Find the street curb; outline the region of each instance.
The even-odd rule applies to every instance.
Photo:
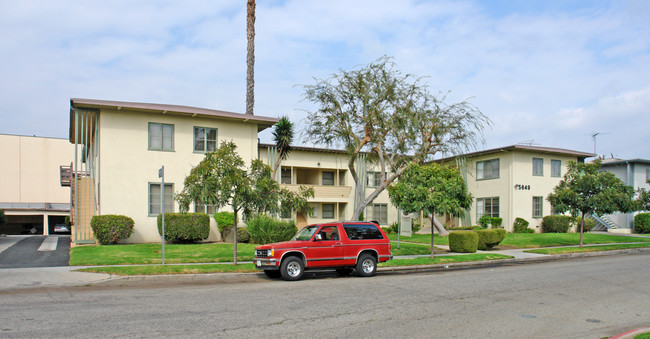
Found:
[[[641,328],[622,333],[615,336],[610,337],[609,339],[632,339],[636,336],[641,334],[650,333],[650,327],[644,327],[646,328]]]
[[[496,267],[506,265],[519,264],[538,263],[563,260],[584,257],[593,257],[613,255],[650,253],[650,247],[646,248],[640,248],[595,252],[573,253],[554,255],[546,255],[534,258],[517,258],[456,263],[434,264],[387,267],[378,267],[378,273],[414,273],[460,269],[468,269],[486,267]],[[261,271],[256,272],[214,273],[178,274],[150,275],[132,275],[128,276],[112,275],[107,279],[90,283],[93,285],[105,284],[136,283],[134,284],[153,282],[213,282],[231,280],[243,280],[261,275]]]

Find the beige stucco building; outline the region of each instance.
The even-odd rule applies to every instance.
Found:
[[[337,220],[351,220],[358,202],[355,183],[348,167],[348,156],[345,151],[308,147],[293,147],[293,151],[289,155],[287,159],[282,161],[276,177],[281,187],[297,192],[300,186],[306,186],[314,189],[314,197],[309,200],[315,211],[310,215],[304,215],[295,212],[281,217],[294,220],[299,227],[315,223],[329,222]],[[386,189],[374,199],[373,203],[364,209],[364,219],[377,221],[382,226],[386,226],[398,220],[398,211],[391,203]],[[375,176],[378,172],[377,166],[365,161],[363,157],[358,157],[355,169],[361,179],[362,188],[367,196],[375,190],[378,185],[375,180]],[[260,146],[260,159],[271,166],[275,163],[276,155],[273,145],[264,144]]]
[[[84,99],[71,99],[70,114],[70,142],[79,146],[80,151],[75,153],[72,171],[75,175],[72,186],[73,203],[71,209],[72,219],[74,224],[73,239],[74,243],[95,242],[89,224],[93,215],[119,214],[131,217],[135,223],[133,235],[126,241],[132,243],[161,242],[157,229],[157,217],[160,212],[161,198],[161,179],[158,172],[164,165],[165,185],[165,212],[178,212],[178,205],[172,195],[182,189],[184,180],[192,168],[202,160],[205,153],[215,149],[218,143],[225,140],[235,142],[237,150],[248,166],[258,156],[257,133],[277,123],[277,118],[248,115],[194,107]],[[219,240],[219,233],[215,223],[211,218],[209,241]],[[216,212],[201,206],[194,206],[193,211]]]
[[[43,137],[0,134],[0,158],[3,162],[0,168],[0,207],[8,217],[8,224],[0,227],[0,234],[17,234],[26,233],[31,234],[30,230],[34,228],[37,234],[51,234],[55,224],[63,224],[65,216],[69,214],[70,206],[70,190],[61,186],[59,181],[61,165],[68,165],[72,162],[74,154],[74,147],[66,139]]]
[[[512,231],[514,220],[518,217],[528,220],[530,228],[540,231],[542,218],[551,214],[551,206],[546,197],[560,181],[567,170],[568,161],[583,162],[585,158],[596,156],[590,153],[557,148],[521,145],[513,145],[465,154],[459,157],[443,159],[442,161],[455,161],[463,168],[462,172],[467,184],[468,188],[474,199],[471,209],[462,222],[463,225],[476,225],[479,218],[485,214],[504,219],[502,225],[507,231]]]

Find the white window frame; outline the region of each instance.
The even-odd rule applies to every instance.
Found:
[[[551,162],[551,177],[560,177],[562,176],[561,171],[561,160],[552,159]]]
[[[498,179],[500,176],[500,158],[485,160],[476,162],[476,180],[483,180]]]
[[[478,221],[483,215],[488,214],[485,211],[486,204],[485,203],[488,199],[490,202],[490,210],[489,215],[492,217],[500,217],[500,197],[485,197],[483,198],[477,198],[476,204],[477,206],[476,213]],[[497,210],[496,214],[494,213],[495,207],[494,201],[496,201]]]
[[[544,197],[542,196],[533,196],[532,199],[533,208],[532,211],[532,217],[535,218],[543,218],[543,202]]]

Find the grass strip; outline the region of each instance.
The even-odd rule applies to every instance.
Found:
[[[394,256],[409,255],[425,255],[431,253],[430,248],[430,244],[416,244],[400,242],[398,247],[397,242],[393,241],[391,243],[391,252]],[[436,254],[444,254],[448,253],[446,250],[438,248],[434,246]]]
[[[466,262],[477,261],[492,260],[509,259],[514,257],[498,254],[482,254],[472,254],[454,255],[434,257],[434,260],[428,257],[424,257],[411,259],[394,259],[387,262],[381,263],[377,266],[382,267],[410,266],[413,265],[422,265],[437,264]]]
[[[82,272],[105,273],[115,275],[151,275],[174,274],[188,274],[211,273],[242,272],[253,272],[258,271],[252,263],[240,264],[236,266],[231,264],[210,264],[188,265],[155,265],[133,266],[111,266],[86,268],[77,270]]]
[[[125,244],[123,245],[83,246],[71,248],[70,255],[70,266],[117,265],[162,264],[162,244]],[[233,262],[233,244],[223,243],[211,243],[207,244],[165,244],[165,263],[179,263]],[[255,244],[238,244],[238,261],[248,261],[253,260]]]
[[[555,255],[569,253],[581,253],[585,252],[606,251],[624,249],[641,248],[650,247],[650,243],[641,243],[637,244],[622,244],[604,245],[598,246],[576,247],[572,247],[552,248],[542,249],[528,250],[523,252],[542,254]]]

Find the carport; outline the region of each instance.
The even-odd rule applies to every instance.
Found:
[[[48,235],[53,233],[54,225],[65,223],[65,217],[70,215],[69,204],[61,203],[0,203],[0,209],[4,210],[8,220],[7,225],[0,225],[0,234],[15,235],[25,234]]]

